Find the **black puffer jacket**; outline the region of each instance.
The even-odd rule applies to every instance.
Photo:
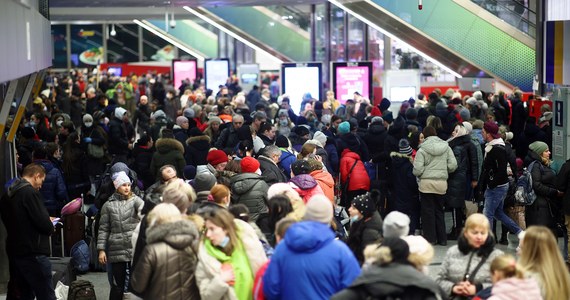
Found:
[[[276,183],[286,183],[288,180],[284,173],[278,167],[270,158],[263,155],[261,155],[257,158],[260,164],[260,169],[265,182],[269,185]]]
[[[382,228],[383,220],[377,210],[369,218],[355,222],[351,226],[349,237],[347,241],[348,246],[353,252],[360,264],[362,264],[364,260],[363,252],[366,247],[367,246],[374,243],[380,242],[382,235]]]
[[[196,136],[190,137],[186,140],[187,149],[185,156],[186,164],[195,166],[202,165],[207,165],[207,157],[210,147],[210,138],[205,135]]]
[[[264,213],[268,213],[267,200],[267,196],[268,186],[261,176],[254,173],[243,173],[235,175],[231,179],[231,202],[234,204],[240,203],[246,205],[250,212],[250,219],[255,222],[260,215]]]
[[[374,123],[369,126],[367,133],[364,136],[364,140],[368,148],[370,153],[370,157],[374,162],[378,162],[381,154],[384,150],[384,142],[386,138],[387,134],[386,128],[380,123]]]
[[[467,198],[466,197],[470,192],[468,186],[471,180],[477,180],[478,174],[477,153],[469,135],[464,135],[449,141],[449,145],[455,156],[457,163],[457,168],[454,172],[449,174],[446,202],[446,206],[453,208],[460,208],[464,206],[464,202]]]
[[[536,161],[531,170],[533,189],[537,197],[533,204],[526,207],[526,219],[527,227],[533,225],[541,225],[546,226],[552,229],[555,228],[556,222],[561,214],[561,209],[559,199],[557,198],[556,179],[556,174],[550,167],[541,163],[541,159],[536,153],[529,151],[524,161],[527,167],[532,161]]]

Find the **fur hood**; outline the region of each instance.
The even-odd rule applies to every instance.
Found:
[[[147,240],[148,244],[151,244],[160,242],[164,242],[172,247],[176,249],[183,249],[191,245],[196,250],[200,240],[198,231],[194,223],[189,220],[182,220],[174,222],[155,225],[147,229]]]
[[[413,159],[411,155],[409,157],[408,155],[397,152],[391,152],[390,155],[391,158],[402,158],[409,159],[412,163],[413,161]]]
[[[192,143],[198,142],[201,141],[205,141],[209,143],[210,143],[210,137],[206,135],[200,135],[198,136],[190,137],[186,140],[186,144],[189,145]]]
[[[169,153],[167,152],[174,151],[178,151],[182,153],[184,153],[184,146],[178,140],[171,138],[161,138],[156,141],[155,146],[158,152],[162,154]]]

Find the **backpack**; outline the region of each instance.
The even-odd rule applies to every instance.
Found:
[[[97,300],[93,284],[89,281],[83,280],[77,280],[72,282],[69,288],[67,300]]]
[[[532,205],[536,199],[536,195],[533,189],[532,176],[532,169],[536,161],[533,161],[528,167],[523,169],[523,173],[519,178],[516,185],[515,200],[516,204],[526,206]]]
[[[90,251],[89,247],[85,241],[86,240],[81,240],[74,244],[70,250],[71,261],[73,268],[81,274],[89,271],[90,259]]]

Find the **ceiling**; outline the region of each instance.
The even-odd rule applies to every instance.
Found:
[[[193,7],[202,6],[206,7],[225,6],[251,6],[262,5],[266,6],[271,5],[284,5],[313,4],[326,2],[326,0],[157,0],[92,0],[88,1],[66,0],[50,0],[50,7],[133,7],[156,7],[173,6],[177,7],[188,6]]]

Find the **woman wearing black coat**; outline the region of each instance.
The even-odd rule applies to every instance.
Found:
[[[478,161],[476,147],[471,141],[471,137],[467,133],[466,129],[461,123],[456,125],[451,137],[448,141],[449,146],[453,152],[457,162],[457,168],[454,172],[449,174],[448,181],[448,187],[446,197],[446,206],[452,209],[454,225],[447,239],[456,239],[462,229],[465,216],[464,210],[465,208],[465,200],[469,200],[479,177],[478,170]]]
[[[209,151],[210,147],[210,138],[202,133],[198,128],[195,127],[189,130],[189,137],[186,141],[187,146],[185,156],[186,164],[195,166],[207,164],[207,155]]]
[[[536,195],[536,199],[532,205],[526,207],[526,226],[541,225],[549,227],[553,231],[556,237],[555,229],[558,220],[561,216],[561,209],[558,197],[560,197],[564,194],[556,188],[556,174],[550,167],[550,152],[546,143],[537,141],[529,145],[529,150],[524,161],[526,167],[535,162],[531,168],[532,180],[533,189]]]
[[[379,242],[382,236],[382,219],[376,208],[374,202],[371,198],[370,193],[366,193],[366,194],[358,196],[353,200],[348,210],[350,217],[351,224],[349,236],[347,243],[349,247],[361,265],[364,261],[364,250],[368,245]]]

